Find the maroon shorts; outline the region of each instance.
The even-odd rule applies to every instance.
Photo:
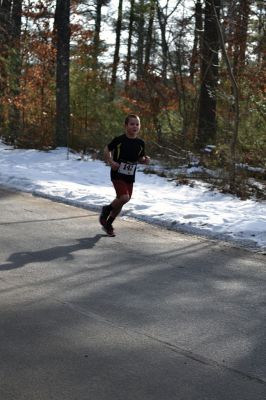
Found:
[[[123,195],[128,195],[130,199],[131,198],[133,190],[133,183],[129,183],[122,180],[119,180],[117,179],[112,181],[114,187],[118,198]]]

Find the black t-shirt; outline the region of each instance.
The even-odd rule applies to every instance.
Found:
[[[137,164],[139,158],[145,155],[145,144],[143,140],[139,138],[129,138],[124,134],[114,138],[107,146],[110,152],[112,152],[114,161],[119,163],[120,167],[118,171],[111,170],[111,180],[118,179],[123,180],[127,182],[135,182],[135,175]]]

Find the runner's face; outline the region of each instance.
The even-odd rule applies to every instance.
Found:
[[[127,125],[125,125],[126,129],[126,135],[130,138],[135,138],[138,134],[140,130],[140,120],[137,118],[130,118]]]

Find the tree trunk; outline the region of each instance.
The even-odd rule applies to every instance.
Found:
[[[195,6],[195,22],[194,39],[192,53],[190,64],[190,78],[193,83],[194,79],[194,74],[198,72],[199,64],[200,66],[199,60],[199,56],[202,52],[202,33],[203,29],[202,12],[202,5],[201,0],[197,0],[197,2]]]
[[[144,67],[143,63],[144,57],[144,27],[145,23],[144,14],[144,0],[140,0],[139,4],[138,23],[138,28],[137,55],[137,79],[139,80],[143,78],[144,72]]]
[[[8,61],[10,46],[10,39],[11,17],[11,0],[3,0],[0,4],[0,56],[1,54],[0,61],[0,95],[1,97],[7,94],[8,82]],[[5,120],[3,107],[0,104],[0,133],[4,133],[3,128],[7,121]]]
[[[204,12],[205,19],[204,23],[203,46],[201,57],[202,57],[201,64],[201,83],[199,103],[198,131],[197,134],[197,144],[200,148],[209,142],[212,143],[216,135],[216,93],[218,78],[218,59],[219,41],[216,17],[219,19],[220,9],[221,5],[219,0],[206,0],[205,5],[205,14]],[[216,10],[216,15],[214,14],[214,10]]]
[[[213,10],[216,20],[218,35],[221,46],[222,53],[227,69],[232,86],[232,92],[234,100],[234,103],[232,108],[234,112],[234,117],[232,121],[230,121],[232,125],[231,139],[230,148],[229,171],[229,180],[230,188],[233,192],[235,190],[236,168],[236,151],[238,135],[239,119],[239,91],[236,79],[226,50],[223,32],[221,26],[217,12],[216,8],[212,3]]]
[[[266,4],[261,2],[258,2],[257,6],[258,20],[258,24],[257,33],[258,31],[257,38],[258,36],[257,45],[257,61],[260,68],[261,68],[265,67],[266,63],[266,29],[265,20],[266,8]]]
[[[10,91],[9,95],[12,100],[12,103],[9,108],[9,131],[12,144],[15,143],[19,136],[21,127],[20,126],[20,111],[17,103],[20,92],[21,66],[21,35],[22,13],[22,0],[18,0],[13,2],[12,12],[11,19],[11,34],[12,52],[10,55]]]
[[[135,15],[135,0],[131,0],[130,3],[130,14],[129,21],[128,34],[127,51],[127,55],[126,59],[125,68],[126,75],[125,82],[126,86],[128,85],[130,78],[131,65],[132,57],[132,52],[131,54],[132,46],[133,27]]]
[[[153,41],[154,18],[155,16],[155,0],[151,0],[150,3],[149,21],[147,33],[146,44],[145,53],[145,57],[144,68],[146,72],[148,68],[150,63],[151,52]]]
[[[56,146],[67,146],[69,137],[70,123],[69,87],[69,64],[70,42],[70,0],[57,0],[56,5],[55,18],[55,22],[57,50],[56,82]]]
[[[112,72],[111,87],[111,100],[113,100],[115,95],[115,91],[117,76],[117,71],[119,63],[120,58],[119,57],[120,47],[120,43],[122,24],[122,14],[123,0],[119,0],[118,12],[118,16],[116,24],[116,37],[115,50],[114,55]]]
[[[164,14],[160,7],[158,0],[157,3],[157,14],[161,33],[161,37],[162,57],[162,78],[165,82],[167,78],[168,55],[168,46],[166,36],[166,32],[167,18]]]
[[[3,94],[3,90],[6,86],[7,81],[6,76],[7,78],[7,63],[9,48],[10,37],[11,23],[11,0],[4,0],[1,2],[0,0],[0,52],[1,56],[0,61],[0,83],[1,95]]]
[[[96,7],[95,24],[95,28],[93,40],[93,52],[92,67],[95,71],[98,67],[98,58],[100,50],[100,33],[101,29],[102,13],[102,9],[103,1],[101,0],[97,0]]]
[[[234,42],[233,72],[236,77],[242,71],[245,64],[245,59],[247,44],[248,27],[248,23],[250,11],[250,0],[241,0],[237,5],[236,15],[235,19]]]

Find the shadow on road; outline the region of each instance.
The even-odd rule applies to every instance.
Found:
[[[58,246],[43,250],[30,252],[19,252],[11,254],[9,258],[7,259],[7,263],[0,265],[0,271],[10,270],[23,267],[29,263],[48,262],[59,258],[63,258],[67,261],[73,259],[72,253],[84,249],[92,249],[101,238],[107,236],[104,234],[98,234],[91,238],[82,238],[77,240],[79,241],[75,244],[69,245]]]
[[[41,209],[35,201],[27,208],[38,212],[26,214],[35,223],[35,215],[41,215],[41,224],[35,224],[29,237],[28,220],[12,223],[17,214],[6,200],[14,215],[8,223],[8,236],[2,235],[2,249],[12,240],[12,251],[6,252],[0,270],[0,301],[1,307],[0,330],[0,399],[30,400],[37,393],[45,400],[92,400],[264,400],[266,396],[265,343],[266,320],[265,315],[265,267],[262,259],[241,250],[224,247],[212,241],[204,241],[158,230],[152,235],[149,229],[131,227],[126,223],[120,223],[121,236],[109,241],[104,234],[96,234],[100,228],[91,215],[90,237],[86,237],[87,228],[82,214],[80,224],[77,219],[68,218],[65,208],[53,210],[45,206]],[[47,236],[46,249],[40,249],[43,234]],[[21,240],[15,241],[19,228]],[[24,198],[16,209],[23,208]],[[42,220],[47,214],[47,226]],[[53,230],[49,229],[53,219]]]
[[[210,259],[211,244],[195,243],[168,252],[157,247],[140,249],[137,256],[129,247],[118,257],[115,251],[107,250],[108,257],[84,254],[72,255],[76,251],[93,248],[104,235],[98,234],[91,238],[80,238],[73,244],[32,252],[18,252],[11,255],[6,265],[1,266],[7,269],[18,268],[30,262],[46,262],[63,256],[68,261],[75,257],[84,259],[71,272],[75,278],[65,280],[64,293],[53,277],[53,286],[43,279],[37,284],[47,286],[50,302],[41,298],[30,305],[17,303],[15,313],[12,309],[1,307],[0,351],[2,359],[12,372],[19,365],[19,374],[24,378],[29,373],[41,393],[46,393],[48,381],[57,399],[88,399],[86,391],[90,390],[90,398],[139,400],[154,399],[163,400],[264,400],[266,391],[265,381],[259,379],[264,369],[264,338],[265,326],[263,297],[253,291],[260,284],[261,276],[255,273],[250,277],[247,269],[237,269],[236,265],[243,252],[229,253],[222,258],[221,251],[214,252]],[[23,393],[31,398],[32,384],[21,378]],[[256,305],[256,319],[250,319],[247,308],[250,303]],[[8,387],[15,387],[19,399],[19,392],[11,374],[6,379]],[[156,263],[148,262],[147,251],[156,252]],[[71,302],[66,294],[71,294]],[[104,249],[100,246],[101,255]]]
[[[0,197],[1,201],[7,199],[11,197],[17,196],[21,194],[21,192],[19,192],[19,190],[11,188],[6,189],[3,185],[1,186],[0,187]]]

